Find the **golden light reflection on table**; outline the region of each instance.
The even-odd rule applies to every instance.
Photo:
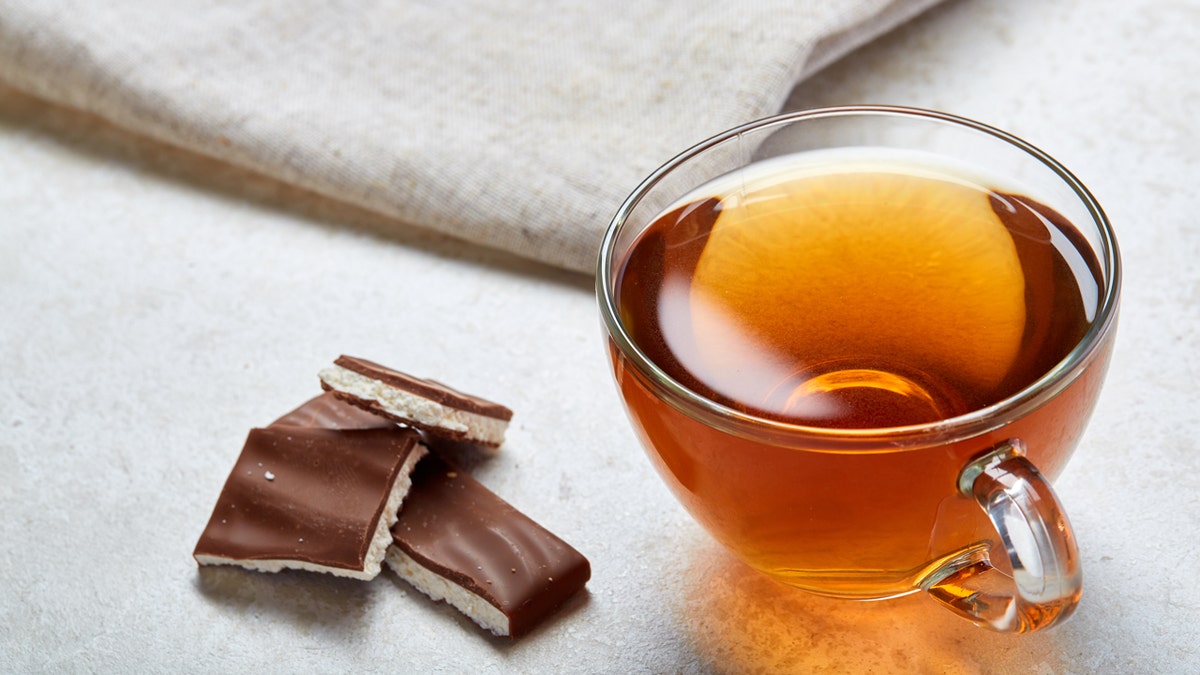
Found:
[[[718,672],[759,673],[799,672],[964,673],[1029,672],[1053,672],[1061,659],[1054,631],[1024,636],[1004,635],[970,625],[920,593],[884,601],[863,602],[822,597],[781,584],[745,565],[713,541],[698,538],[686,555],[693,561],[687,569],[686,599],[681,600],[681,625],[686,626],[696,654]]]

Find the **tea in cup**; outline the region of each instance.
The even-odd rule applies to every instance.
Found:
[[[1097,397],[1112,347],[1119,291],[1119,259],[1111,226],[1093,197],[1075,177],[1046,154],[1009,134],[969,120],[930,111],[889,107],[851,107],[788,114],[752,123],[712,138],[681,154],[648,178],[622,205],[604,238],[596,284],[615,378],[630,417],[655,467],[682,504],[709,532],[748,564],[785,583],[829,596],[875,600],[923,590],[959,614],[996,630],[1025,632],[1049,626],[1071,614],[1081,593],[1081,575],[1074,535],[1049,483],[1073,451]]]

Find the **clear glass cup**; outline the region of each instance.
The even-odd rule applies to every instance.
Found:
[[[746,562],[781,581],[822,595],[875,600],[923,591],[970,621],[1001,631],[1028,632],[1055,624],[1073,612],[1081,593],[1081,567],[1073,533],[1049,481],[1060,472],[1077,443],[1098,397],[1112,347],[1120,287],[1120,261],[1112,228],[1096,200],[1072,174],[1044,152],[1007,133],[973,121],[933,111],[881,106],[858,106],[799,112],[757,121],[713,137],[680,154],[647,178],[621,205],[604,238],[598,262],[597,293],[615,379],[630,418],[654,466],[679,500],[701,525]],[[1094,306],[1088,330],[1065,358],[1019,391],[991,404],[935,422],[897,427],[848,429],[801,425],[742,410],[698,392],[671,375],[633,338],[615,294],[629,250],[662,212],[702,184],[796,153],[848,148],[920,153],[987,168],[989,175],[1003,176],[1075,226],[1061,246],[1092,262]]]

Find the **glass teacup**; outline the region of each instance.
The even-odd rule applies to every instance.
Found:
[[[979,123],[937,112],[893,107],[849,107],[780,115],[733,129],[690,148],[655,172],[622,204],[605,236],[599,258],[597,290],[615,377],[631,420],[659,474],[697,521],[747,563],[781,581],[819,594],[858,599],[888,598],[922,590],[977,624],[1015,633],[1042,629],[1070,615],[1081,594],[1080,561],[1071,527],[1049,483],[1073,452],[1096,400],[1112,349],[1120,285],[1120,259],[1111,226],[1090,192],[1052,157],[1014,136]]]

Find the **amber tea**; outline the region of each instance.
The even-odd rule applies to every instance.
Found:
[[[1022,190],[992,179],[980,169],[915,152],[856,148],[806,152],[751,164],[701,186],[669,206],[636,237],[613,269],[613,305],[632,343],[671,379],[700,397],[743,415],[821,431],[809,440],[778,440],[766,431],[733,432],[714,413],[689,413],[665,402],[662,386],[611,346],[616,378],[631,417],[658,470],[689,511],[715,536],[752,565],[787,583],[828,595],[874,599],[910,592],[970,551],[995,543],[995,525],[978,505],[954,491],[959,472],[979,454],[1013,439],[1048,476],[1054,476],[1068,456],[1094,402],[1104,367],[1091,368],[1048,403],[986,433],[901,447],[885,439],[853,451],[830,450],[820,439],[839,434],[921,428],[989,408],[1030,387],[1068,357],[1096,319],[1104,270],[1081,233],[1066,219]],[[1066,591],[1062,599],[1011,615],[1036,628],[1068,613],[1078,592]]]
[[[1080,237],[1070,222],[1036,201],[987,181],[982,172],[915,155],[847,150],[810,153],[759,163],[701,187],[655,221],[632,247],[618,273],[615,292],[618,310],[635,343],[676,381],[726,406],[755,415],[814,427],[877,428],[924,424],[961,415],[1001,401],[1043,376],[1078,344],[1096,313],[1099,267],[1071,243]]]
[[[690,148],[650,175],[618,208],[598,257],[597,291],[614,378],[634,428],[661,478],[698,523],[746,563],[787,584],[829,596],[874,600],[920,591],[972,622],[1006,632],[1041,630],[1071,615],[1083,589],[1080,557],[1072,529],[1050,483],[1071,456],[1095,404],[1112,349],[1120,285],[1120,262],[1110,224],[1089,191],[1052,157],[1002,130],[935,111],[883,106],[851,106],[789,113],[730,129]]]

